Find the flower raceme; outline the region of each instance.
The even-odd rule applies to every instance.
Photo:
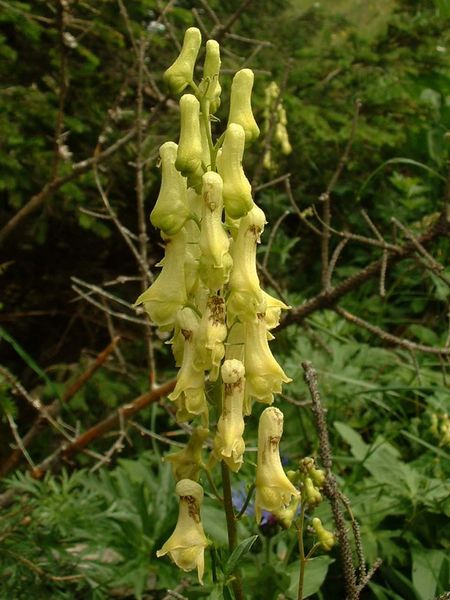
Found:
[[[164,331],[173,331],[170,342],[178,369],[176,386],[168,398],[175,404],[177,422],[193,422],[191,438],[183,449],[165,457],[172,467],[179,502],[179,518],[174,532],[157,553],[158,558],[167,554],[184,571],[196,570],[202,582],[206,541],[200,519],[203,490],[198,481],[220,460],[229,471],[238,472],[244,461],[244,416],[250,416],[253,402],[272,403],[274,398],[290,380],[272,354],[268,343],[286,305],[261,289],[256,267],[256,251],[266,220],[264,212],[254,203],[251,186],[242,165],[245,148],[259,136],[259,128],[252,113],[251,98],[254,76],[250,69],[242,69],[233,77],[227,127],[223,135],[214,141],[212,124],[219,120],[213,116],[220,104],[220,46],[214,39],[207,41],[202,79],[197,85],[194,80],[195,64],[202,43],[199,29],[191,28],[186,31],[180,55],[164,74],[164,79],[173,93],[182,95],[180,99],[180,132],[178,144],[168,141],[161,146],[161,188],[150,217],[152,225],[160,230],[165,244],[165,258],[159,263],[163,269],[148,290],[139,296],[135,305],[142,304],[151,322]],[[256,481],[256,514],[259,522],[263,510],[272,511],[287,528],[297,513],[299,493],[282,470],[278,449],[284,415],[276,407],[263,411],[260,419]],[[203,445],[212,447],[209,461],[202,462]]]

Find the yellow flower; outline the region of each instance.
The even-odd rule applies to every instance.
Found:
[[[262,291],[265,308],[265,323],[268,330],[272,329],[278,326],[280,319],[281,310],[283,309],[286,310],[292,307],[286,305],[285,303],[278,299],[270,295],[264,291]]]
[[[245,426],[243,416],[243,406],[245,379],[245,371],[242,362],[235,360],[227,360],[222,364],[221,372],[224,385],[224,395],[222,405],[222,412],[217,425],[217,433],[214,442],[214,452],[218,459],[224,460],[230,469],[235,472],[239,470],[243,462],[243,455],[245,448],[245,443],[243,438],[243,434]]]
[[[209,381],[216,381],[218,376],[220,364],[225,354],[224,342],[227,336],[227,328],[225,322],[225,303],[223,298],[219,296],[213,295],[208,298],[206,309],[204,310],[199,327],[197,355],[199,363],[196,362],[196,366],[210,370]]]
[[[200,126],[200,103],[194,95],[190,94],[184,94],[180,100],[180,134],[175,167],[180,171],[183,176],[201,176],[202,172],[202,146]]]
[[[203,201],[202,218],[199,245],[201,250],[200,263],[200,277],[213,293],[222,287],[228,280],[233,261],[228,251],[230,242],[221,221],[223,208],[222,192],[223,188],[222,178],[217,173],[210,171],[203,175],[202,197]]]
[[[164,456],[164,461],[171,462],[173,474],[175,480],[188,479],[198,481],[201,462],[201,457],[203,442],[207,439],[209,432],[207,428],[199,427],[193,430],[190,438],[186,446],[181,450],[175,453]]]
[[[182,229],[175,235],[166,239],[165,257],[159,264],[163,267],[155,282],[143,293],[137,299],[134,306],[143,305],[152,322],[165,330],[171,330],[174,326],[176,316],[178,312],[187,301],[185,282],[185,250],[186,232]]]
[[[207,424],[208,418],[208,409],[206,401],[204,386],[204,370],[195,369],[196,353],[196,339],[198,334],[199,324],[199,319],[192,309],[186,307],[181,310],[177,316],[178,324],[185,341],[181,368],[177,375],[177,382],[174,391],[168,396],[169,400],[177,402],[177,421],[183,421],[188,420],[198,415],[202,415],[205,424]]]
[[[251,69],[246,68],[237,72],[234,77],[231,88],[229,117],[228,120],[228,126],[232,123],[237,123],[243,127],[245,134],[245,140],[248,145],[259,136],[260,131],[252,113],[251,100],[251,96],[254,80],[254,75]]]
[[[182,92],[189,83],[193,81],[193,73],[197,56],[201,43],[201,34],[198,28],[192,27],[186,30],[181,51],[174,63],[165,71],[163,78],[166,83],[174,94],[178,94]]]
[[[219,81],[219,74],[221,62],[220,55],[220,47],[217,41],[213,40],[207,40],[206,45],[205,58],[203,72],[203,79],[199,86],[200,92],[210,103],[210,113],[213,114],[217,111],[220,105],[220,99],[221,87]]]
[[[244,361],[246,372],[247,390],[249,395],[261,402],[269,404],[273,403],[273,393],[281,393],[282,389],[282,383],[288,383],[292,380],[286,375],[281,367],[275,359],[269,347],[268,342],[266,326],[264,319],[264,315],[258,315],[257,321],[245,323],[246,332],[245,343],[245,357]]]
[[[276,513],[289,506],[292,497],[298,498],[300,494],[287,477],[282,467],[279,452],[279,445],[283,430],[283,414],[277,407],[268,407],[262,413],[259,420],[258,437],[258,453],[256,479],[255,513],[257,522],[261,521],[262,510],[267,510]]]
[[[187,188],[186,179],[179,173],[175,167],[178,146],[172,142],[166,142],[160,148],[161,168],[162,174],[160,191],[155,205],[150,215],[150,219],[152,224],[163,231],[163,233],[169,236],[176,234],[183,226],[190,215],[190,211],[187,202]]]
[[[229,325],[237,319],[242,321],[255,320],[257,313],[264,309],[263,300],[263,294],[260,286],[256,268],[256,248],[266,221],[264,213],[260,208],[254,205],[251,211],[241,219],[237,236],[233,243],[231,251],[233,262],[233,267],[229,282],[230,292],[227,302],[227,314]]]
[[[223,195],[226,214],[233,219],[237,219],[246,215],[253,205],[251,186],[245,175],[242,165],[243,156],[245,144],[245,132],[241,125],[237,123],[231,123],[227,127],[222,148],[220,153],[217,157],[217,169],[223,180]]]
[[[181,479],[176,486],[176,492],[179,497],[179,514],[176,528],[170,537],[156,554],[158,558],[167,554],[179,568],[185,571],[197,570],[199,581],[203,585],[204,563],[204,549],[208,544],[201,521],[200,510],[203,499],[203,488],[197,483],[189,479]]]

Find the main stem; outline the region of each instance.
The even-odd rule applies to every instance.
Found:
[[[223,459],[221,463],[222,479],[224,505],[227,523],[228,540],[230,555],[237,546],[237,526],[232,501],[231,483],[229,470]],[[241,577],[237,569],[234,573],[234,578],[232,582],[233,589],[236,600],[244,600]]]

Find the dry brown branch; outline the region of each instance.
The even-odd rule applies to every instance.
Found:
[[[302,321],[309,315],[318,310],[333,307],[337,301],[351,291],[357,289],[364,283],[379,274],[383,264],[383,258],[371,263],[357,273],[345,279],[340,283],[335,286],[323,291],[292,310],[283,318],[277,329],[280,330],[295,322],[298,323]],[[450,221],[442,214],[438,220],[417,239],[424,247],[435,240],[450,235]],[[385,263],[391,266],[404,259],[410,256],[416,251],[416,247],[412,242],[408,241],[403,245],[398,247],[397,252],[389,254]]]
[[[262,263],[262,267],[265,271],[267,269],[268,261],[271,249],[276,235],[279,228],[286,217],[290,214],[290,210],[285,210],[282,214],[277,220],[274,224],[272,228],[269,236],[265,253],[263,259]]]
[[[432,347],[395,336],[368,322],[340,307],[337,306],[333,308],[338,314],[356,326],[363,328],[372,333],[384,341],[406,349],[412,351],[416,351],[443,356],[450,356],[450,348],[445,347],[441,348]]]
[[[158,401],[164,396],[170,393],[174,389],[177,379],[173,379],[160,386],[140,396],[131,402],[121,407],[110,415],[83,433],[79,435],[70,443],[61,445],[53,454],[40,463],[32,473],[33,477],[40,478],[48,471],[82,451],[90,444],[104,435],[131,417],[151,404]],[[0,496],[0,508],[10,505],[16,493],[14,488],[11,488]]]
[[[67,403],[86,383],[104,363],[117,346],[120,338],[116,337],[103,351],[99,353],[95,360],[66,390],[63,394],[61,400],[57,399],[47,406],[42,405],[38,400],[39,405],[32,404],[39,411],[39,415],[35,420],[28,431],[23,437],[22,442],[24,449],[28,447],[34,439],[42,430],[46,422],[53,422],[54,417],[58,414],[62,403]],[[4,476],[17,466],[20,461],[22,454],[20,448],[16,448],[0,466],[0,477]]]

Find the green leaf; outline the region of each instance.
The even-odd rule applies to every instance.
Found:
[[[363,440],[361,436],[354,429],[347,425],[341,422],[335,422],[334,425],[336,429],[343,439],[350,445],[351,451],[353,455],[357,460],[362,461],[367,455],[369,447]]]
[[[415,548],[412,552],[413,563],[412,568],[412,579],[415,589],[421,600],[428,600],[435,597],[439,580],[440,571],[444,562],[447,558],[445,553],[438,550],[419,548]]]
[[[227,561],[224,571],[225,577],[227,577],[232,574],[235,570],[238,563],[242,556],[249,552],[251,548],[259,536],[258,535],[254,535],[244,540],[235,548],[230,556]]]
[[[318,592],[320,589],[326,577],[329,567],[335,560],[326,555],[324,555],[311,559],[306,562],[304,581],[303,598],[305,599]],[[297,599],[299,576],[299,562],[295,562],[288,567],[287,571],[291,578],[290,586],[287,592],[288,599]]]

